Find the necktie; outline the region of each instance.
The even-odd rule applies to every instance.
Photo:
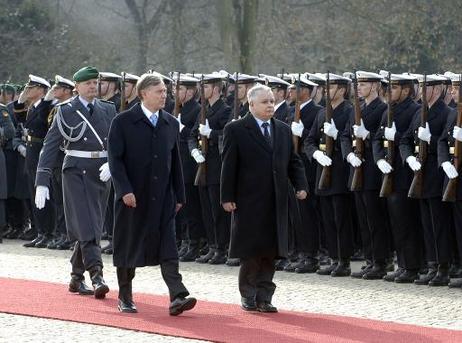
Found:
[[[269,127],[269,123],[267,122],[265,122],[261,125],[264,131],[264,137],[268,144],[271,146],[272,144],[271,138],[268,127]]]
[[[157,121],[158,120],[157,115],[152,114],[150,118],[150,120],[153,126],[156,127]]]
[[[94,106],[92,103],[90,103],[87,105],[89,112],[90,116],[91,115],[93,114]]]

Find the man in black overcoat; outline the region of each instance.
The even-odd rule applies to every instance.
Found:
[[[297,199],[304,199],[307,195],[307,183],[302,161],[298,155],[294,152],[290,128],[280,121],[272,119],[274,112],[274,97],[269,87],[258,84],[249,90],[248,95],[250,112],[243,118],[230,123],[225,127],[224,134],[223,166],[221,176],[221,201],[224,209],[233,214],[229,254],[230,258],[241,258],[241,265],[239,275],[239,288],[242,298],[242,308],[248,311],[257,310],[261,312],[278,312],[271,302],[276,286],[272,281],[275,270],[274,258],[286,258],[288,253],[288,179],[295,186]]]
[[[162,276],[169,289],[170,297],[170,315],[177,315],[194,307],[197,299],[187,297],[189,293],[182,282],[179,266],[175,234],[175,215],[185,202],[185,193],[179,146],[179,122],[163,109],[167,95],[165,85],[160,74],[143,74],[137,84],[137,92],[141,102],[119,115],[113,120],[109,135],[109,163],[115,191],[115,211],[113,237],[113,262],[116,267],[119,286],[119,300],[118,307],[121,312],[137,312],[132,296],[132,283],[136,267],[160,265]]]

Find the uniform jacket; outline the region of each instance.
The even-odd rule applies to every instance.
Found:
[[[181,120],[183,125],[185,126],[180,133],[180,151],[183,169],[184,179],[185,184],[193,184],[197,170],[197,164],[190,154],[188,143],[191,135],[191,132],[197,122],[201,107],[199,103],[195,99],[191,99],[182,106],[181,111]]]
[[[6,145],[8,140],[10,140],[14,137],[15,131],[14,126],[11,120],[10,116],[6,107],[0,104],[0,199],[6,199],[8,194],[7,172],[6,161],[4,152],[4,148]]]

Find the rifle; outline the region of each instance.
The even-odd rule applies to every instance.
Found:
[[[206,166],[207,160],[204,162],[199,164],[196,174],[194,182],[194,186],[206,186]],[[200,124],[206,125],[206,102],[204,90],[203,76],[201,77],[200,88],[201,109],[200,112]],[[200,139],[201,151],[204,157],[207,158],[208,142],[206,136],[201,135]]]
[[[175,88],[175,99],[173,115],[177,118],[178,118],[180,111],[180,101],[179,97],[180,85],[180,72],[177,72],[177,78]]]
[[[121,90],[120,103],[119,112],[121,112],[125,110],[126,109],[126,105],[125,88],[125,83],[126,73],[124,72],[122,72],[121,86],[120,89]]]
[[[447,184],[443,196],[442,200],[446,202],[456,202],[456,196],[458,180],[458,177],[455,178],[451,179],[450,178]],[[462,143],[455,139],[454,142],[454,146],[453,165],[459,173],[462,161]],[[459,96],[457,106],[457,113],[456,126],[461,127],[462,125],[462,75],[459,78],[459,90],[458,92]]]
[[[384,175],[380,192],[380,197],[388,197],[392,193],[393,189],[393,177],[392,172]],[[388,76],[388,82],[389,88],[387,96],[387,127],[391,128],[393,124],[393,115],[391,103],[391,74],[389,71]],[[394,141],[387,141],[387,153],[386,160],[393,168],[394,160]]]
[[[422,166],[420,170],[414,172],[414,176],[408,193],[408,197],[413,198],[421,198],[423,191],[423,172],[422,168],[427,158],[428,150],[428,142],[421,140],[419,140],[419,144],[418,159]],[[428,117],[428,106],[426,94],[426,74],[424,77],[422,88],[422,93],[421,97],[422,99],[421,122],[421,127],[425,127]]]
[[[239,119],[240,111],[240,106],[238,96],[238,88],[239,72],[236,72],[235,84],[234,93],[234,108],[233,119],[235,120]]]
[[[300,121],[300,74],[298,74],[298,81],[296,87],[296,98],[295,107],[294,118],[294,122],[299,123]],[[299,149],[299,137],[295,135],[292,135],[292,138],[295,152],[298,153]]]
[[[355,71],[355,77],[353,78],[354,94],[354,119],[355,125],[361,125],[361,120],[362,116],[358,94],[358,84]],[[361,164],[359,167],[355,167],[353,173],[352,182],[350,188],[351,191],[358,191],[362,189],[363,185],[363,169]],[[354,152],[357,157],[362,160],[364,156],[364,142],[362,138],[355,137],[354,144]]]
[[[331,183],[331,176],[332,170],[331,166],[324,166],[322,170],[321,175],[319,180],[318,189],[320,190],[324,190],[330,187]],[[330,87],[330,77],[328,71],[327,75],[326,86],[326,103],[325,118],[325,122],[330,123],[332,119],[333,113],[333,109],[331,105],[331,100],[329,91]],[[325,134],[324,133],[325,139],[325,152],[328,157],[332,159],[334,144],[333,138]]]

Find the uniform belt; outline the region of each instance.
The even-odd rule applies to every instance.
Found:
[[[33,143],[43,143],[44,139],[42,138],[35,137],[28,135],[27,136],[27,141]]]
[[[107,151],[89,151],[71,150],[65,150],[65,154],[69,156],[84,158],[105,158],[108,156]]]

